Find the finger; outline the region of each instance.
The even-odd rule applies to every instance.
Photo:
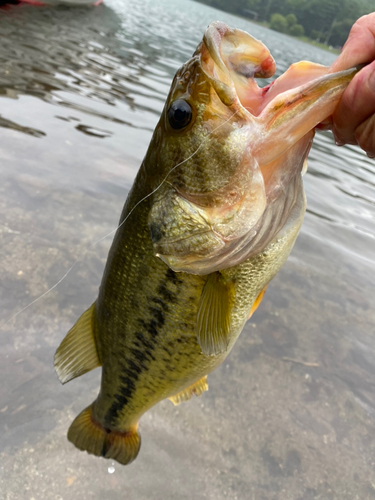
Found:
[[[348,39],[345,44],[340,55],[332,65],[331,67],[331,71],[339,71],[353,67],[359,64],[372,62],[375,58],[375,12],[358,19],[351,29]]]
[[[359,145],[367,154],[371,158],[375,158],[375,116],[374,114],[358,126],[355,132],[355,136],[357,141]]]
[[[375,61],[359,72],[353,79],[344,93],[333,115],[333,127],[332,129],[337,143],[357,144],[357,140],[355,132],[359,125],[375,113]]]

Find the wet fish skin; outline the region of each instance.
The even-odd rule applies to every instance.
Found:
[[[212,23],[192,59],[177,72],[164,110],[124,208],[108,258],[97,300],[81,317],[63,340],[55,355],[55,366],[60,379],[64,383],[102,365],[101,390],[95,402],[78,415],[68,431],[68,438],[80,449],[127,464],[135,459],[140,448],[139,419],[150,408],[166,397],[177,403],[207,390],[206,376],[220,364],[229,353],[267,285],[286,261],[300,229],[305,209],[305,199],[301,175],[312,140],[314,123],[323,114],[320,100],[329,94],[328,104],[336,101],[354,73],[329,76],[328,70],[315,65],[291,69],[295,79],[298,74],[303,85],[296,88],[284,76],[269,89],[270,100],[256,85],[252,76],[270,76],[274,70],[274,63],[267,49],[259,42],[238,30],[232,30],[222,23]],[[168,123],[169,105],[179,99],[188,100],[192,105],[192,120],[183,130],[172,130]],[[262,117],[262,130],[269,140],[285,128],[293,140],[285,151],[275,142],[274,151],[268,151],[258,134],[257,116]],[[320,115],[309,121],[305,134],[290,126],[291,119],[295,121],[309,108],[319,108]],[[194,272],[177,272],[171,268],[176,263]],[[158,249],[168,247],[172,253],[157,257]],[[252,245],[252,251],[239,252],[241,246]],[[241,237],[253,230],[249,243]],[[313,75],[310,80],[303,71],[310,69]],[[251,108],[252,114],[243,107],[242,101]],[[278,94],[277,86],[285,92]]]
[[[98,298],[95,304],[92,320],[95,343],[102,370],[101,392],[91,407],[79,415],[69,430],[68,437],[78,448],[116,460],[123,464],[130,463],[138,453],[140,440],[137,428],[141,415],[162,399],[175,396],[195,384],[199,387],[204,384],[206,375],[219,366],[231,350],[249,315],[252,306],[258,295],[284,263],[298,233],[299,223],[283,237],[279,238],[262,253],[233,268],[221,273],[212,273],[209,277],[183,273],[175,273],[163,262],[153,256],[147,225],[148,207],[146,203],[139,210],[137,218],[129,218],[119,230],[111,249]],[[204,354],[198,340],[196,328],[197,314],[203,289],[209,278],[217,275],[232,287],[235,300],[231,307],[229,343],[224,350],[216,355]],[[117,449],[116,444],[108,444],[106,438],[114,435],[127,436],[134,442]],[[130,201],[140,199],[136,189],[130,197]],[[107,430],[98,436],[94,432],[100,427]],[[184,398],[189,398],[195,391],[194,387]]]
[[[147,178],[158,175],[151,187],[156,188],[167,176],[167,181],[155,192],[149,216],[149,223],[155,253],[173,269],[203,275],[230,267],[244,261],[269,243],[286,222],[289,212],[283,207],[291,207],[297,195],[291,187],[296,176],[309,151],[314,134],[314,127],[332,113],[342,93],[356,72],[354,69],[330,75],[329,68],[304,61],[293,65],[267,89],[260,89],[253,77],[270,77],[275,70],[273,59],[263,44],[240,30],[232,30],[222,23],[212,23],[192,59],[179,70],[173,82],[161,120],[157,126],[145,160],[148,167]],[[182,98],[192,105],[193,119],[183,134],[168,127],[167,113],[170,103]]]

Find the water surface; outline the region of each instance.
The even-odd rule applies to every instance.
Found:
[[[374,242],[375,166],[357,147],[335,147],[330,133],[317,134],[304,180],[309,204],[304,224],[290,259],[269,287],[262,304],[245,329],[226,362],[209,377],[210,392],[176,408],[166,400],[147,413],[141,420],[142,449],[135,463],[125,468],[107,461],[81,453],[66,441],[66,430],[76,414],[96,397],[100,374],[98,370],[61,387],[53,370],[53,352],[76,319],[95,299],[112,236],[85,251],[94,242],[114,229],[133,179],[145,153],[176,69],[192,54],[209,22],[218,19],[249,32],[267,44],[278,63],[278,75],[294,61],[305,59],[330,65],[333,55],[241,19],[188,0],[107,0],[105,5],[91,9],[14,7],[0,10],[0,301],[1,341],[0,386],[0,493],[6,500],[117,499],[195,499],[308,500],[312,499],[363,500],[375,498],[375,329]],[[57,282],[79,257],[80,261],[56,289],[14,319],[6,321]]]

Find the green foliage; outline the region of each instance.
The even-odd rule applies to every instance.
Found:
[[[294,24],[289,28],[288,33],[289,34],[292,36],[299,37],[303,36],[305,32],[303,26],[300,24]]]
[[[295,14],[291,13],[285,16],[285,17],[289,31],[290,33],[290,29],[292,26],[297,24],[297,18]]]
[[[348,19],[335,23],[332,29],[332,33],[329,39],[329,43],[332,45],[337,46],[343,46],[348,36],[352,23],[350,19]]]
[[[314,40],[319,41],[324,40],[324,35],[321,31],[313,30],[312,30],[310,34],[311,38]]]
[[[274,30],[282,33],[286,33],[288,29],[288,24],[286,18],[282,15],[278,13],[274,13],[276,14],[272,14],[270,21],[270,28]]]
[[[342,46],[346,39],[350,29],[357,19],[363,15],[374,11],[375,0],[197,0],[217,8],[252,18],[249,10],[257,12],[259,21],[270,21],[270,27],[278,31],[300,37],[301,29],[294,26],[301,26],[307,36],[320,41],[329,45]]]
[[[270,28],[274,30],[294,36],[299,37],[304,35],[304,29],[302,25],[297,23],[297,17],[293,14],[289,14],[285,17],[279,13],[275,13],[271,15],[270,24]]]
[[[204,3],[216,8],[229,12],[243,14],[246,9],[253,9],[253,0],[229,0],[231,1],[225,0],[198,0],[202,3]]]

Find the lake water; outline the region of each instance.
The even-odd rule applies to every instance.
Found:
[[[317,134],[305,178],[308,208],[303,227],[290,259],[270,285],[261,306],[245,328],[227,361],[209,377],[210,391],[175,408],[168,400],[158,404],[141,419],[142,449],[136,461],[129,468],[79,452],[65,438],[71,420],[96,397],[100,376],[99,369],[62,387],[53,369],[53,352],[76,319],[95,299],[112,236],[85,251],[90,245],[115,228],[128,190],[144,155],[176,69],[191,56],[208,23],[217,19],[246,30],[267,44],[276,60],[280,74],[294,61],[305,59],[330,65],[333,55],[233,16],[187,0],[106,0],[105,4],[93,9],[60,9],[17,6],[0,10],[0,346],[0,498],[8,500],[118,500],[221,499],[278,500],[363,500],[375,498],[375,267],[375,165],[357,147],[336,147],[329,132]],[[12,316],[55,284],[78,259],[82,259],[56,289],[10,321]]]

